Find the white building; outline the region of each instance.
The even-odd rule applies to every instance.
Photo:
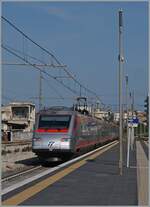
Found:
[[[103,119],[107,119],[109,116],[109,112],[107,111],[103,111],[99,109],[95,109],[94,111],[94,115],[96,118]]]
[[[115,113],[114,114],[114,120],[115,122],[119,122],[119,113],[117,112]]]
[[[4,131],[16,131],[29,132],[33,130],[33,128],[35,121],[35,105],[31,103],[27,102],[13,102],[6,106],[1,107],[1,111],[2,129]]]

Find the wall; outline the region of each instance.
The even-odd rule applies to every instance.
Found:
[[[12,132],[12,140],[15,141],[27,140],[31,141],[32,140],[33,132]]]
[[[32,146],[31,141],[27,142],[16,142],[8,144],[2,144],[2,148],[1,152],[2,156],[2,173],[8,171],[13,171],[17,169],[22,168],[24,166],[24,162],[22,162],[23,160],[36,157],[34,153],[32,151]]]

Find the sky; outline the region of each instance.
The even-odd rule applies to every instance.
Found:
[[[123,51],[125,61],[123,67],[123,90],[124,104],[126,95],[125,86],[125,76],[128,75],[129,85],[129,92],[134,92],[134,99],[135,109],[140,110],[144,110],[144,101],[148,92],[148,2],[100,2],[95,2],[2,2],[2,15],[10,21],[32,39],[55,55],[60,62],[68,66],[68,68],[83,85],[93,91],[99,96],[103,103],[112,108],[112,110],[118,110],[118,18],[118,10],[123,9]],[[39,81],[39,72],[30,66],[25,66],[3,65],[2,70],[2,103],[7,104],[11,101],[33,101],[38,107]],[[48,56],[43,53],[36,47],[24,38],[13,29],[4,21],[2,21],[2,43],[18,50],[28,53],[32,56],[42,59],[48,63],[50,61]],[[72,105],[74,95],[53,80],[46,76],[47,82],[43,80],[42,84],[43,106],[58,105]],[[6,63],[19,63],[22,61],[2,49],[2,61]],[[64,100],[60,99],[60,95],[66,97]],[[56,72],[51,69],[50,74],[54,74]]]

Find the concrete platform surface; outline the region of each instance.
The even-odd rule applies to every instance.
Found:
[[[136,155],[135,150],[131,153],[130,168],[126,168],[126,160],[124,163],[123,170],[123,174],[121,177],[118,173],[118,166],[119,144],[108,151],[93,160],[88,160],[87,163],[63,178],[32,197],[21,203],[20,205],[32,205],[36,206],[41,205],[86,205],[138,205],[137,180],[136,159]],[[125,149],[124,152],[124,160],[126,156]]]
[[[115,143],[113,147],[112,146],[104,150],[99,151],[94,154],[76,162],[68,167],[65,167],[59,171],[41,178],[30,183],[6,194],[2,197],[3,205],[10,205],[14,204],[24,206],[28,205],[32,206],[47,206],[62,205],[69,206],[73,205],[78,206],[99,205],[110,205],[129,206],[133,205],[140,206],[148,206],[148,157],[146,145],[144,145],[138,140],[134,146],[133,151],[130,151],[130,167],[126,168],[126,144],[124,141],[123,164],[123,176],[119,175],[118,163],[119,159],[119,144]]]

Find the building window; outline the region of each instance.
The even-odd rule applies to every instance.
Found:
[[[12,107],[12,112],[13,118],[28,118],[28,107]]]

